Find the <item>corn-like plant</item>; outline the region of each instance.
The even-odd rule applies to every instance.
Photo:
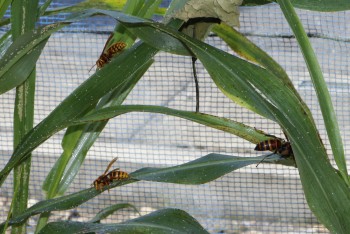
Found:
[[[237,169],[260,162],[281,164],[285,166],[297,166],[305,195],[310,208],[321,223],[333,233],[350,233],[350,185],[341,137],[330,97],[321,70],[306,34],[293,7],[322,11],[350,10],[350,3],[346,0],[329,1],[323,0],[304,1],[300,0],[277,0],[300,46],[318,97],[333,154],[338,170],[331,165],[310,111],[297,92],[284,70],[267,54],[230,26],[224,23],[210,29],[224,40],[240,57],[229,54],[179,30],[185,22],[174,15],[186,5],[197,1],[173,0],[168,10],[160,8],[160,0],[140,0],[118,1],[114,4],[104,0],[91,0],[66,8],[46,10],[52,1],[47,0],[41,7],[37,0],[0,0],[0,16],[4,16],[6,9],[11,5],[11,30],[2,36],[0,43],[1,56],[0,63],[0,94],[16,88],[16,97],[14,123],[14,150],[9,162],[0,170],[0,186],[4,182],[10,172],[14,170],[13,197],[7,221],[0,225],[0,230],[4,232],[11,226],[13,233],[25,233],[25,222],[31,216],[40,214],[36,233],[60,232],[65,233],[112,232],[173,233],[207,233],[195,219],[185,212],[177,209],[165,209],[120,224],[102,224],[97,222],[112,212],[132,205],[119,204],[101,211],[92,221],[85,223],[63,221],[47,223],[51,212],[77,207],[108,189],[142,180],[193,185],[207,183]],[[270,156],[244,157],[217,154],[213,153],[187,163],[167,168],[143,168],[129,174],[128,179],[113,182],[99,189],[91,188],[67,195],[65,193],[81,167],[87,152],[111,118],[130,112],[151,112],[179,117],[233,134],[255,144],[272,138],[268,135],[245,124],[221,117],[202,113],[177,110],[159,106],[123,105],[124,100],[153,62],[153,57],[160,51],[197,58],[209,73],[214,83],[229,99],[246,108],[279,124],[289,138],[292,149],[286,156],[278,149]],[[110,38],[110,45],[121,40],[128,46],[119,54],[106,63],[70,94],[38,125],[33,127],[35,80],[35,65],[50,35],[70,24],[97,15],[104,15],[118,20],[114,36]],[[63,152],[47,176],[43,186],[47,199],[27,208],[28,189],[31,160],[31,152],[50,137],[62,129],[67,129],[62,144]],[[74,12],[69,18],[51,25],[36,28],[35,24],[41,16],[56,14],[61,12]],[[155,14],[165,14],[167,20],[160,24],[149,19]],[[251,0],[241,4],[265,4],[271,1]],[[0,25],[8,25],[9,19],[3,19]],[[142,40],[135,44],[136,37]]]

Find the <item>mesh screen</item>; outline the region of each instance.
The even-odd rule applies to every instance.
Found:
[[[106,192],[73,210],[54,212],[50,220],[70,219],[77,221],[88,221],[101,209],[113,204],[126,202],[134,204],[143,215],[160,208],[173,207],[183,209],[191,214],[211,233],[328,233],[326,229],[319,224],[307,206],[296,169],[273,165],[260,165],[257,169],[254,165],[226,175],[212,182],[202,185],[196,186],[143,182],[134,183]],[[181,164],[213,152],[247,157],[255,154],[253,145],[237,137],[181,119],[157,114],[133,113],[120,116],[111,120],[88,154],[83,166],[68,193],[75,192],[90,186],[93,180],[102,173],[110,160],[115,157],[119,157],[117,164],[122,170],[130,172],[146,166],[159,167]],[[37,79],[35,125],[46,117],[64,98],[89,76],[89,70],[98,57],[109,34],[115,26],[115,21],[104,17],[99,17],[74,24],[53,35],[47,44],[37,66]],[[349,81],[350,47],[349,12],[327,13],[320,13],[298,10],[299,15],[308,33],[319,60],[332,96],[344,139],[347,139],[349,127],[349,106],[343,105],[349,101]],[[315,94],[303,59],[296,42],[278,6],[273,4],[260,7],[241,7],[240,30],[259,46],[266,51],[284,67],[303,98],[310,108],[319,127],[320,133],[329,151],[325,130]],[[160,52],[156,57],[156,61],[128,97],[124,104],[141,104],[158,105],[185,110],[195,110],[195,91],[190,58]],[[277,136],[284,137],[278,126],[234,104],[225,97],[213,83],[204,68],[197,62],[197,70],[200,88],[200,111],[240,121]],[[30,205],[44,199],[41,189],[41,185],[49,170],[62,152],[60,144],[64,132],[59,132],[34,151],[32,161]],[[3,167],[12,153],[12,120],[14,100],[14,91],[3,94],[0,100],[0,130],[0,146],[1,154],[0,163]],[[4,221],[9,207],[12,190],[12,177],[10,176],[0,191],[0,215]],[[102,222],[118,222],[139,216],[131,210],[123,210]],[[217,47],[230,52],[229,48],[218,37],[210,36],[206,41]],[[45,24],[62,19],[64,15],[45,17],[40,23]],[[75,2],[53,1],[55,7],[68,5]],[[33,226],[39,217],[35,216],[29,220],[29,227]],[[344,145],[348,153],[349,147]]]

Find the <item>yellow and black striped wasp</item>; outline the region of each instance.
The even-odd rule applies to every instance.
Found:
[[[269,154],[264,157],[256,166],[257,167],[260,163],[264,161],[265,158],[273,154],[277,154],[276,153],[284,157],[288,157],[294,154],[290,143],[288,139],[287,134],[286,136],[287,140],[284,140],[271,135],[274,138],[263,141],[258,143],[255,148],[254,150],[259,151],[268,151],[266,150],[273,152],[272,154]]]
[[[94,66],[95,66],[99,69],[101,68],[111,60],[114,56],[122,51],[127,45],[126,43],[120,41],[120,42],[113,43],[110,47],[107,48],[107,46],[112,38],[113,36],[113,34],[112,33],[109,37],[99,58],[96,62],[95,64],[89,71],[89,73]]]
[[[114,181],[127,179],[129,178],[129,174],[127,172],[121,171],[120,172],[119,168],[113,169],[112,171],[108,172],[113,163],[119,158],[116,157],[109,163],[104,173],[97,178],[93,183],[93,187],[94,186],[96,190],[101,190],[102,192],[103,187],[107,186]]]

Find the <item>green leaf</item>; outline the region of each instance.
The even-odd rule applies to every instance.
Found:
[[[9,162],[0,173],[0,185],[4,180],[15,165],[22,160],[34,149],[52,135],[58,131],[68,126],[68,122],[85,114],[94,106],[100,98],[128,80],[131,75],[136,72],[150,59],[157,53],[157,50],[145,45],[140,45],[142,49],[138,50],[136,45],[118,56],[91,77],[74,92],[68,97],[43,121],[31,131],[23,141],[16,149]],[[33,42],[29,37],[26,44],[30,45],[25,48],[29,50],[37,44],[48,37],[52,33],[65,25],[96,15],[101,14],[106,11],[89,10],[75,15],[63,22],[45,27],[37,32],[26,35],[35,39]],[[2,76],[1,72],[5,73],[17,61],[13,58],[4,58],[0,60],[0,88],[1,86]],[[135,17],[130,16],[119,12],[107,12],[112,15],[127,22],[150,22],[150,21]],[[142,57],[145,59],[135,61],[134,57]],[[119,75],[117,79],[113,78],[116,70]],[[24,55],[29,51],[19,50]],[[12,52],[7,57],[13,57]],[[37,38],[32,36],[38,34]],[[15,58],[19,59],[16,53]],[[112,67],[115,66],[115,70]]]
[[[242,5],[243,6],[256,6],[268,4],[274,2],[271,0],[243,0]]]
[[[90,232],[127,233],[162,233],[166,234],[171,233],[177,234],[186,233],[208,233],[196,220],[187,213],[178,209],[165,209],[156,211],[144,216],[131,220],[117,224],[107,224],[85,223],[65,221],[57,222],[53,222],[44,227],[40,233],[86,233]]]
[[[75,126],[68,128],[67,132],[63,138],[62,147],[64,151],[52,170],[51,170],[44,183],[43,188],[45,191],[49,191],[48,198],[54,197],[58,195],[63,195],[73,181],[81,166],[89,149],[93,144],[108,121],[101,121],[101,122],[90,124],[83,126]],[[101,108],[101,106],[116,106],[121,104],[142,76],[152,64],[153,60],[149,60],[134,73],[127,82],[126,82],[111,93],[104,97],[98,104],[97,108]],[[58,167],[60,171],[57,171]],[[59,181],[55,180],[59,179]]]
[[[276,154],[270,154],[267,158],[266,155],[255,157],[239,157],[212,153],[208,155],[187,163],[176,166],[161,169],[159,168],[143,168],[132,173],[130,175],[133,179],[180,184],[190,184],[194,185],[199,184],[203,184],[214,180],[228,173],[243,167],[261,162],[264,163],[287,163],[287,160]]]
[[[233,86],[240,82],[251,84],[263,95],[260,97],[266,100],[273,104],[271,112],[286,132],[291,142],[307,201],[311,209],[327,228],[334,231],[347,233],[350,232],[350,223],[346,221],[350,214],[350,195],[349,190],[346,184],[339,176],[337,172],[329,162],[325,149],[320,139],[311,116],[308,115],[293,92],[288,86],[284,86],[279,79],[269,72],[252,64],[247,66],[245,61],[237,59],[233,56],[203,43],[194,41],[190,37],[183,40],[203,64],[211,76],[218,86],[226,85],[220,89]],[[242,89],[238,92],[246,92],[249,96],[251,91],[246,88],[242,84]],[[232,89],[227,91],[235,95],[236,90]],[[223,81],[218,83],[216,80]]]
[[[347,219],[350,215],[350,205],[349,180],[347,172],[343,148],[338,125],[326,84],[325,84],[322,73],[310,43],[296,14],[289,1],[279,0],[281,8],[297,39],[302,51],[317,93],[323,116],[335,159],[340,171],[342,179],[336,172],[327,159],[316,154],[317,146],[314,141],[310,142],[309,147],[306,147],[301,139],[297,139],[297,146],[293,153],[306,155],[303,157],[296,157],[297,162],[306,198],[311,209],[315,215],[331,232],[338,233],[350,233],[350,224]],[[306,131],[302,136],[306,136],[310,139],[310,133]],[[310,152],[310,149],[315,151],[315,153]],[[319,136],[311,136],[316,138]]]
[[[18,37],[12,44],[8,49],[4,55],[0,60],[0,95],[24,82],[32,71],[40,54],[46,43],[50,35],[64,26],[64,24],[57,24],[55,25],[47,26],[33,31],[29,31]]]
[[[0,57],[3,57],[6,51],[10,46],[12,43],[12,37],[11,33],[12,34],[11,30],[8,30],[6,33],[1,36],[0,41]]]
[[[180,110],[159,106],[133,105],[121,105],[123,106],[109,107],[97,110],[96,110],[74,122],[74,124],[79,124],[100,121],[108,119],[124,114],[132,112],[142,112],[159,113],[178,117],[186,119],[210,127],[226,132],[233,134],[253,143],[256,144],[269,138],[266,134],[260,131],[253,127],[250,127],[244,124],[229,119],[201,113]]]
[[[121,209],[130,208],[131,208],[136,212],[140,214],[136,207],[128,203],[122,203],[120,204],[116,204],[103,209],[104,210],[99,211],[94,218],[89,221],[91,223],[98,223],[103,219],[107,218],[108,216]]]
[[[217,154],[210,154],[203,157],[187,163],[172,167],[164,168],[144,168],[129,174],[129,179],[126,180],[116,181],[105,187],[101,190],[97,190],[93,187],[79,192],[57,198],[44,200],[37,203],[18,216],[14,217],[9,221],[9,225],[11,225],[22,222],[34,215],[52,211],[64,210],[73,208],[78,206],[93,198],[104,191],[116,187],[142,180],[183,184],[200,184],[208,182],[233,171],[248,165],[255,165],[264,159],[263,163],[276,163],[284,165],[292,165],[294,161],[289,158],[284,158],[276,154],[264,155],[256,157],[240,157]],[[0,231],[4,227],[4,223],[0,225]]]
[[[22,35],[18,37],[8,49],[4,55],[0,60],[0,94],[1,94],[18,85],[22,83],[30,73],[32,71],[35,64],[41,51],[49,37],[53,33],[57,31],[63,27],[71,23],[81,19],[83,17],[79,17],[75,18],[72,18],[63,22],[46,26],[35,30],[26,32]],[[18,26],[13,28],[20,32],[21,28]],[[29,21],[26,17],[25,22]],[[15,15],[24,15],[19,13]],[[36,19],[36,15],[34,15],[34,20]],[[91,16],[90,14],[85,17]]]
[[[9,7],[12,1],[13,0],[0,0],[0,19],[2,19],[6,12],[6,11]]]
[[[171,29],[157,25],[148,23],[147,26],[153,27],[172,36],[182,41],[203,64],[219,88],[230,98],[235,101],[240,101],[247,105],[248,108],[277,121],[281,125],[291,141],[294,154],[295,155],[305,194],[309,205],[311,209],[329,229],[347,233],[350,225],[349,222],[345,222],[345,217],[349,217],[350,213],[350,194],[347,186],[329,162],[325,149],[320,139],[312,118],[304,108],[299,99],[290,87],[284,85],[280,79],[267,70],[226,53],[206,44],[188,37]],[[146,37],[142,39],[148,42]],[[146,26],[139,23],[138,25]],[[252,98],[255,94],[256,98]]]
[[[290,0],[293,6],[297,8],[300,8],[308,10],[319,11],[326,12],[339,11],[343,11],[350,10],[350,1],[346,0],[330,0],[332,1],[326,0]]]
[[[93,106],[95,106],[100,98],[128,81],[133,75],[135,73],[152,59],[157,50],[143,44],[138,43],[138,44],[122,53],[115,58],[94,74],[74,91],[53,110],[48,117],[47,117],[32,130],[29,132],[19,146],[17,147],[9,161],[0,173],[1,179],[1,184],[8,174],[16,164],[25,159],[29,153],[53,134],[69,125],[69,123],[81,117]],[[136,60],[133,58],[144,58]],[[120,74],[117,76],[114,74]]]
[[[139,19],[135,17],[122,17],[114,12],[104,11],[99,11],[95,10],[94,14],[100,13],[108,15],[115,18],[117,20],[147,43],[159,49],[169,48],[166,50],[178,54],[189,54],[183,52],[188,50],[188,44],[177,40],[184,36],[177,31],[161,24]],[[270,119],[274,120],[275,118],[273,114],[268,110],[274,107],[258,94],[253,86],[248,83],[239,82],[234,85],[230,84],[225,84],[225,80],[215,80],[215,82],[219,82],[218,88],[223,88],[222,91],[232,99],[236,101],[237,103],[250,109]],[[256,66],[249,63],[245,62],[242,68],[249,68],[254,70]],[[235,89],[235,95],[232,95],[230,89]],[[244,75],[244,70],[242,69],[241,70],[239,75]],[[246,90],[248,87],[249,91],[245,93],[240,90]],[[169,37],[173,37],[175,39],[169,39]],[[225,68],[222,72],[227,72]],[[258,72],[254,73],[259,76]]]
[[[341,11],[345,11],[350,9],[350,2],[347,0],[330,0],[332,1],[326,0],[290,0],[290,1],[294,7],[308,10],[326,12]],[[249,6],[262,5],[267,4],[272,2],[276,2],[276,0],[243,0],[242,5],[243,6]]]
[[[33,128],[34,114],[34,110],[36,71],[35,67],[31,65],[31,69],[26,74],[26,81],[16,87],[13,127],[13,137],[14,147],[16,147],[28,131]],[[11,6],[11,31],[13,40],[15,40],[24,33],[34,29],[37,18],[36,12],[39,0],[13,0]],[[11,210],[8,212],[15,216],[23,212],[27,207],[29,192],[29,186],[31,166],[31,157],[29,157],[14,168],[13,179],[13,189],[14,187],[13,197],[11,203]],[[12,233],[26,233],[26,224],[23,223],[12,228]],[[35,62],[41,51],[38,53],[33,53],[36,58],[34,61]],[[22,69],[18,66],[18,70]],[[21,64],[21,65],[25,66],[25,64]]]
[[[73,126],[67,129],[67,133],[63,139],[62,147],[64,151],[52,170],[51,170],[44,183],[43,188],[47,193],[47,198],[52,198],[58,195],[63,195],[73,181],[81,166],[89,149],[98,137],[100,133],[104,128],[108,121],[100,122],[77,127]],[[120,105],[125,99],[139,80],[152,64],[152,60],[149,63],[139,69],[129,81],[112,92],[103,97],[99,102],[96,108],[98,109],[102,107]],[[147,1],[145,4],[144,1],[128,1],[126,5],[123,8],[123,12],[131,14],[136,14],[141,17],[149,18],[153,16],[154,10],[160,5],[161,0],[155,1]],[[124,27],[117,23],[116,29],[110,43],[113,43],[117,41],[123,41],[132,46],[136,38],[133,34],[131,38],[129,33]]]
[[[344,180],[348,185],[350,187],[349,175],[348,175],[342,140],[336,114],[332,102],[331,97],[326,84],[322,71],[307,35],[298,17],[291,4],[287,1],[279,1],[282,10],[288,22],[294,33],[299,44],[309,71],[318,99],[328,136],[331,146],[335,161]]]
[[[92,9],[94,10],[89,10],[78,13],[78,15],[81,15],[81,18],[86,18],[87,16],[91,16],[101,14],[112,17],[117,20],[125,26],[130,31],[142,39],[146,39],[147,43],[159,49],[173,53],[184,55],[191,56],[186,47],[179,41],[167,33],[163,33],[161,30],[155,31],[153,27],[164,27],[164,25],[160,23],[154,22],[150,20],[124,14],[120,12],[104,10]],[[79,16],[75,16],[74,19],[79,19]],[[176,28],[172,30],[177,31]]]
[[[70,169],[70,170],[66,168],[68,163],[75,148],[77,141],[83,133],[84,126],[79,125],[68,128],[63,138],[61,143],[63,150],[62,154],[57,160],[54,165],[51,169],[44,182],[42,188],[45,193],[46,191],[46,198],[52,198],[56,195],[63,195],[58,192],[57,193],[58,187],[61,182],[64,182],[62,174],[67,171],[70,175],[74,169]]]
[[[46,0],[39,8],[38,10],[39,14],[37,15],[41,16],[44,15],[47,9],[50,5],[52,2],[52,0]]]
[[[284,83],[283,85],[287,86],[293,91],[295,96],[299,99],[299,103],[303,106],[304,111],[307,112],[307,116],[312,116],[311,112],[296,90],[284,69],[271,57],[268,54],[253,43],[246,37],[231,27],[222,23],[213,27],[212,31],[225,41],[230,47],[230,48],[242,57],[246,59],[255,63],[259,64],[270,72],[272,73]],[[316,127],[315,123],[312,124]],[[309,120],[313,121],[312,119]]]
[[[278,77],[282,79],[288,85],[292,86],[292,83],[283,68],[264,51],[252,42],[246,37],[232,27],[231,27],[226,24],[222,23],[218,25],[215,25],[211,30],[227,43],[229,47],[241,57],[255,63],[259,64],[276,75]]]
[[[32,72],[41,53],[46,44],[47,40],[48,39],[46,39],[35,47],[29,53],[24,56],[17,62],[5,73],[3,75],[0,79],[0,94],[2,94],[16,87],[24,82]]]
[[[19,85],[24,82],[33,69],[40,54],[51,34],[68,25],[74,22],[99,14],[99,12],[94,10],[89,11],[85,11],[70,18],[64,21],[37,29],[33,31],[29,31],[18,37],[8,49],[4,55],[0,60],[0,95]],[[130,16],[118,12],[114,12],[114,16],[119,17],[127,21],[130,21]],[[135,18],[131,18],[132,21]]]

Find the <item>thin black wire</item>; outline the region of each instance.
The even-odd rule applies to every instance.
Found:
[[[192,67],[195,84],[196,94],[196,113],[200,112],[199,111],[199,85],[196,69],[195,63],[197,59],[198,58],[192,57]]]

